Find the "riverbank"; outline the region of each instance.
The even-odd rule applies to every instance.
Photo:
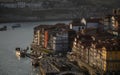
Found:
[[[71,21],[73,19],[41,19],[37,20],[39,19],[26,20],[22,19],[24,20],[11,19],[7,19],[3,18],[5,19],[1,18],[3,19],[0,18],[0,23],[14,23],[18,22],[16,23],[21,22],[39,22],[52,21]]]

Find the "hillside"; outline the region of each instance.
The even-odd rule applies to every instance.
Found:
[[[17,1],[13,0],[0,0],[0,3],[6,4],[7,1],[7,3],[9,2],[10,4],[14,2],[15,3],[22,1],[26,3],[26,4],[25,7],[21,8],[13,8],[0,6],[0,10],[1,10],[0,14],[0,18],[1,22],[3,20],[11,20],[11,18],[14,18],[16,20],[22,20],[20,19],[25,20],[47,20],[54,19],[52,20],[59,19],[70,19],[84,17],[94,17],[105,16],[103,15],[112,13],[112,9],[115,9],[120,7],[119,2],[120,4],[120,0],[15,0]],[[35,4],[37,3],[41,3],[41,6],[39,7],[35,7],[34,3]],[[33,6],[26,6],[27,5],[29,4],[33,4]]]
[[[91,5],[100,6],[113,7],[120,7],[120,3],[119,5],[120,1],[120,0],[0,0],[0,2],[21,2],[19,1],[28,2],[38,2],[42,1],[47,2],[51,1],[60,2],[70,2],[74,4],[74,6],[87,5]]]

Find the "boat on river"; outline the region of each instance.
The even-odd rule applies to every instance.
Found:
[[[12,29],[19,28],[21,27],[21,24],[16,24],[12,26]]]
[[[7,26],[2,26],[4,27],[0,28],[0,31],[6,31],[7,30]]]
[[[22,50],[18,47],[14,50],[16,50],[16,56],[25,57],[26,55],[27,50]]]

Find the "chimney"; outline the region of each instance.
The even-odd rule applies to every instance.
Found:
[[[74,29],[71,27],[73,27],[71,23],[70,25],[70,29]]]
[[[119,8],[117,9],[113,9],[113,14],[116,15],[120,15],[120,9]]]
[[[115,9],[113,9],[113,14],[116,15],[117,14],[117,10]]]
[[[91,36],[92,40],[95,41],[96,40],[94,36]]]

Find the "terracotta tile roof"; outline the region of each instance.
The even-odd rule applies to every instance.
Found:
[[[87,23],[98,23],[101,22],[99,21],[103,19],[100,18],[89,18],[85,21],[87,21]]]
[[[34,26],[34,30],[39,30],[41,28],[45,28],[46,29],[52,27],[54,25],[40,25],[35,27]]]
[[[85,25],[81,23],[81,19],[74,19],[71,24],[74,26],[83,26]]]
[[[96,48],[100,48],[104,47],[108,50],[107,51],[120,50],[120,48],[119,44],[115,38],[114,40],[108,39],[110,40],[105,40],[100,42],[96,44]]]

